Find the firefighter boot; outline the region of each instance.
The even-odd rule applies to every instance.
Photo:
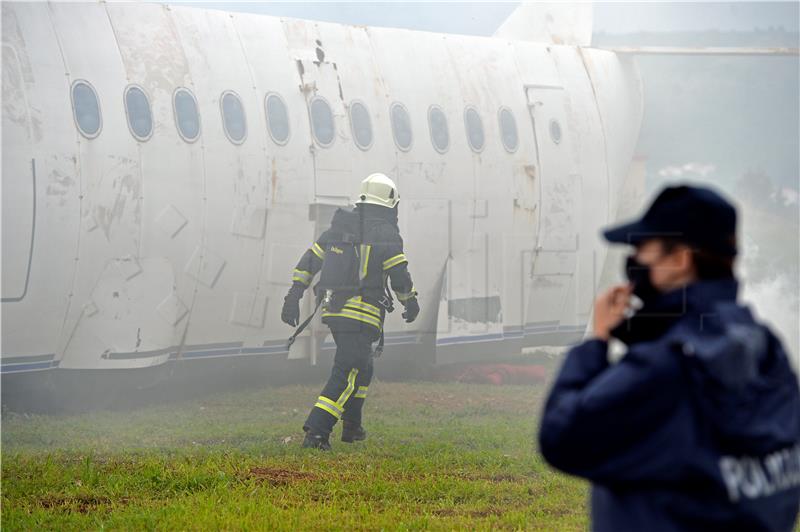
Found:
[[[366,432],[362,426],[353,422],[344,420],[343,423],[343,428],[341,438],[341,442],[351,443],[365,440],[367,435]]]
[[[327,435],[315,432],[311,430],[307,430],[302,445],[303,448],[313,448],[325,451],[329,451],[332,449]]]

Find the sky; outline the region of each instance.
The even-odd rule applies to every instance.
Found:
[[[169,2],[208,8],[359,25],[395,27],[438,32],[477,35],[491,35],[516,7],[518,2],[299,2]],[[594,32],[629,33],[643,31],[699,31],[713,29],[724,31],[745,31],[782,27],[787,31],[797,32],[800,28],[800,2],[596,2],[594,6]]]

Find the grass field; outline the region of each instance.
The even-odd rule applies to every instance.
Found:
[[[444,383],[377,383],[372,384],[364,415],[369,440],[351,445],[339,442],[337,429],[331,454],[300,448],[301,425],[319,387],[289,386],[212,395],[199,400],[122,412],[103,412],[71,416],[24,416],[5,414],[2,425],[2,530],[41,529],[160,529],[404,530],[503,529],[577,530],[587,528],[587,484],[551,471],[535,453],[534,433],[545,388]]]

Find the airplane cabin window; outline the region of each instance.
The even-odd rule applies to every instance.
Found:
[[[511,111],[507,108],[501,108],[498,114],[501,138],[502,144],[508,152],[515,152],[518,146],[518,134],[515,119]]]
[[[287,108],[282,98],[276,94],[269,94],[266,98],[266,111],[268,127],[270,135],[274,142],[280,145],[284,145],[289,140],[290,130]]]
[[[130,86],[125,92],[124,98],[127,118],[129,127],[134,137],[139,140],[143,141],[148,139],[152,132],[152,118],[150,105],[147,97],[143,90],[136,86]]]
[[[86,81],[77,81],[72,88],[72,100],[74,117],[79,130],[86,138],[94,138],[99,134],[102,123],[99,104],[97,96],[93,88]]]
[[[356,101],[351,104],[350,109],[350,117],[353,136],[357,146],[363,150],[367,149],[371,146],[373,138],[372,127],[369,112],[364,104]]]
[[[403,151],[408,151],[411,147],[413,139],[411,125],[410,117],[406,108],[402,103],[394,103],[391,107],[390,114],[394,140],[398,148]]]
[[[562,133],[560,123],[556,120],[551,120],[549,126],[550,135],[552,140],[555,144],[559,144],[562,137]]]
[[[235,144],[241,144],[246,139],[247,129],[246,118],[242,104],[238,96],[232,92],[226,92],[222,94],[221,107],[224,129],[226,134],[231,142]]]
[[[438,152],[442,153],[446,152],[449,146],[449,133],[446,116],[440,107],[434,105],[429,108],[428,117],[431,139],[433,146]]]
[[[321,97],[316,97],[311,101],[310,108],[312,127],[312,131],[316,140],[321,146],[326,147],[331,145],[334,139],[335,131],[334,119],[332,111],[327,101]]]
[[[173,101],[176,125],[181,136],[186,142],[192,142],[196,140],[200,133],[200,118],[198,112],[196,101],[191,92],[186,89],[180,88],[174,94]]]
[[[469,144],[473,151],[479,152],[483,149],[485,140],[483,127],[481,118],[475,108],[471,107],[467,107],[464,114],[465,125]]]

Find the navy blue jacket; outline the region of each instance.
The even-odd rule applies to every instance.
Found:
[[[563,471],[592,481],[592,523],[596,531],[748,530],[790,531],[797,517],[800,500],[800,397],[798,383],[779,340],[764,326],[756,322],[747,308],[735,304],[737,286],[734,280],[702,281],[661,297],[657,309],[672,317],[650,318],[661,323],[655,335],[634,335],[625,356],[615,365],[607,361],[607,343],[593,338],[571,349],[546,402],[539,434],[540,451],[550,464]]]

